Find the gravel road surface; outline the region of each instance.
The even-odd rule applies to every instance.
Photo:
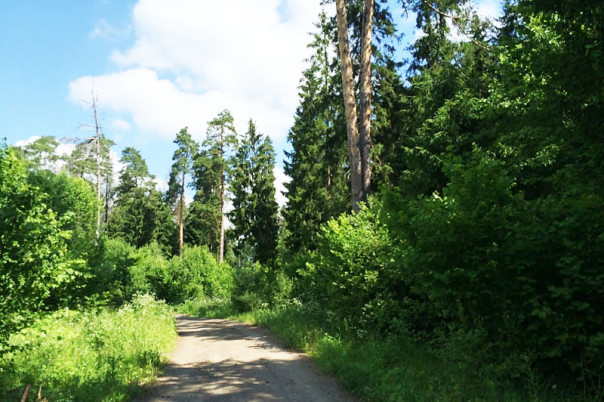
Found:
[[[156,383],[146,388],[142,397],[137,401],[350,401],[354,400],[341,389],[332,378],[319,373],[310,359],[303,354],[285,350],[276,338],[266,330],[229,320],[196,318],[184,316],[177,316],[177,327],[179,334],[178,343],[169,363]]]

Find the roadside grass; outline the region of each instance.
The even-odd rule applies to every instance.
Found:
[[[152,381],[161,365],[163,355],[171,350],[177,337],[171,310],[165,303],[156,301],[149,295],[135,296],[132,302],[116,310],[81,311],[62,310],[42,318],[29,327],[12,336],[9,340],[10,350],[0,358],[0,400],[19,400],[27,385],[31,385],[30,400],[34,398],[42,385],[42,396],[50,401],[126,401],[140,391],[140,384]]]
[[[422,342],[403,336],[383,336],[367,333],[359,333],[343,325],[339,327],[327,324],[327,320],[317,310],[294,304],[283,308],[273,309],[263,309],[239,313],[230,302],[207,299],[186,302],[177,308],[179,312],[197,316],[232,319],[268,328],[285,342],[288,347],[308,353],[316,362],[321,370],[333,376],[353,395],[361,400],[370,401],[549,401],[591,400],[539,379],[527,363],[525,378],[505,380],[493,377],[491,369],[468,355],[469,349],[460,347],[441,350]]]

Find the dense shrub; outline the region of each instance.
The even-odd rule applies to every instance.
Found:
[[[234,283],[232,270],[228,264],[218,264],[206,247],[185,247],[182,261],[178,256],[168,260],[163,253],[161,247],[154,243],[137,249],[120,239],[104,239],[95,269],[94,289],[89,290],[98,302],[118,305],[128,300],[137,292],[148,292],[169,303],[181,303],[188,299],[203,296],[225,298],[230,296]]]
[[[514,176],[502,163],[491,156],[477,153],[471,160],[463,163],[459,160],[448,163],[445,170],[451,181],[441,195],[411,200],[390,195],[387,210],[390,215],[389,227],[398,246],[402,252],[397,274],[409,285],[408,300],[414,300],[418,314],[407,308],[403,313],[406,324],[424,329],[428,335],[443,334],[448,337],[462,333],[482,334],[482,347],[490,349],[489,358],[513,375],[521,371],[525,360],[533,361],[542,372],[566,376],[570,368],[582,382],[592,382],[603,375],[604,350],[601,323],[604,319],[602,292],[604,278],[601,274],[602,250],[601,227],[602,213],[593,194],[557,195],[527,201],[516,188]]]
[[[13,149],[0,145],[0,347],[8,334],[23,325],[36,311],[48,309],[50,296],[55,291],[70,284],[81,274],[83,261],[68,255],[68,244],[73,233],[66,228],[74,219],[74,211],[69,210],[59,213],[49,207],[49,196],[38,187],[28,182],[27,172],[25,163],[17,158]]]
[[[392,317],[398,314],[392,295],[393,285],[390,270],[396,256],[396,251],[392,246],[387,228],[379,221],[378,215],[379,207],[376,202],[375,208],[362,208],[358,214],[343,215],[336,219],[331,220],[323,226],[318,237],[317,252],[307,254],[307,259],[299,270],[306,287],[305,298],[318,303],[336,319],[343,320],[367,327],[387,329],[391,324]]]
[[[236,269],[235,276],[235,282],[236,286],[233,290],[232,301],[234,306],[241,311],[249,311],[268,306],[277,307],[283,306],[289,302],[292,293],[293,285],[293,281],[285,275],[283,271],[274,269],[256,262],[241,266]]]
[[[92,269],[92,277],[86,292],[91,300],[97,304],[119,306],[129,299],[133,295],[136,290],[132,287],[130,268],[135,264],[139,257],[136,249],[132,246],[120,239],[103,238],[100,242],[96,255],[91,259]]]
[[[233,275],[231,267],[227,263],[220,264],[216,261],[215,257],[208,251],[207,247],[186,247],[183,253],[183,258],[180,262],[175,256],[171,262],[174,272],[178,275],[178,279],[180,286],[183,291],[180,296],[184,300],[204,295],[212,297],[224,298],[229,296],[233,287]]]

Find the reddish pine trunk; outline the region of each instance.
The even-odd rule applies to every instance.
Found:
[[[357,123],[358,118],[357,113],[352,63],[349,47],[347,15],[346,9],[345,0],[336,0],[337,21],[342,80],[348,142],[351,183],[351,193],[352,207],[353,211],[358,212],[359,208],[359,204],[363,199],[363,187],[361,157],[359,146],[359,135]]]
[[[371,67],[372,47],[373,14],[374,0],[364,0],[363,29],[361,48],[361,61],[359,81],[360,101],[360,134],[359,143],[361,158],[363,201],[367,202],[367,198],[370,192],[371,180],[371,111],[372,89],[371,81],[372,71]]]

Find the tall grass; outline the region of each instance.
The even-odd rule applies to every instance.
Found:
[[[155,301],[150,295],[139,295],[118,310],[105,310],[82,312],[67,310],[59,311],[39,320],[29,327],[12,336],[9,341],[12,351],[4,355],[0,362],[0,400],[18,400],[28,384],[32,386],[32,397],[42,385],[42,395],[49,400],[108,401],[123,401],[136,393],[140,384],[152,380],[160,365],[163,354],[170,350],[176,338],[174,322],[170,309],[162,302]]]

